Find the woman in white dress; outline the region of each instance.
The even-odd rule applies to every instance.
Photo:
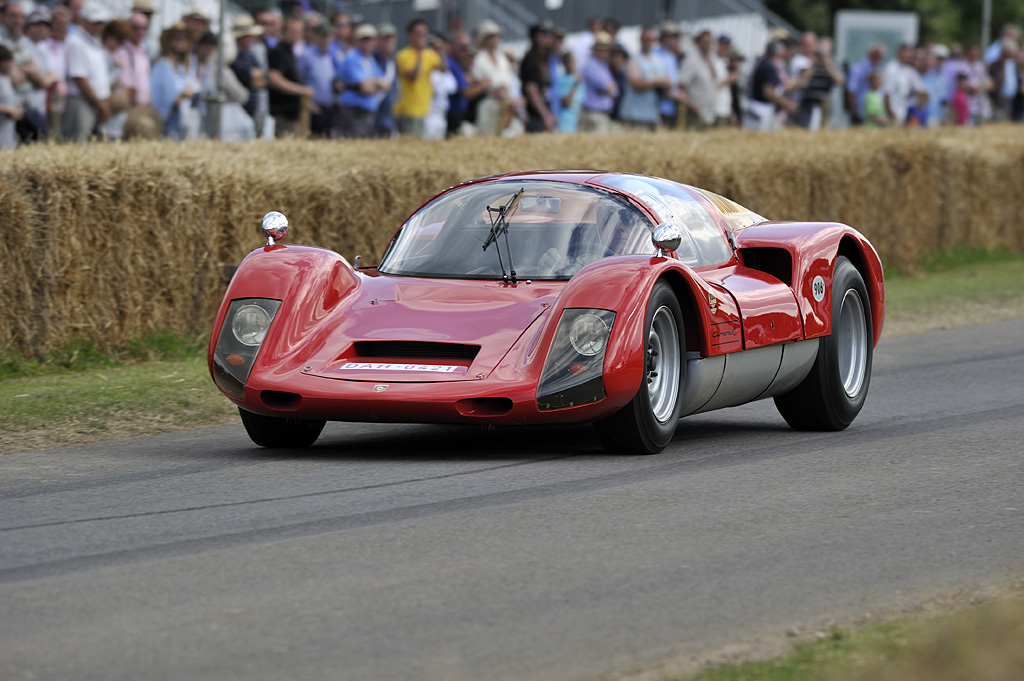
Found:
[[[483,136],[494,136],[500,134],[510,122],[513,103],[511,99],[514,92],[518,91],[517,75],[508,59],[500,49],[501,29],[496,23],[490,20],[484,20],[478,27],[476,33],[479,50],[474,59],[471,72],[476,83],[487,83],[486,96],[478,103],[476,123],[477,134]]]

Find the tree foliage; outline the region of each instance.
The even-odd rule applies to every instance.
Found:
[[[920,40],[947,43],[971,43],[981,41],[983,0],[765,0],[764,5],[781,16],[798,28],[815,32],[822,35],[832,35],[835,13],[840,10],[867,10],[915,12],[920,16]],[[1003,2],[994,0],[992,4],[991,39],[997,38],[1001,27],[1007,23],[1020,23],[1024,15],[1024,6],[1017,2]]]

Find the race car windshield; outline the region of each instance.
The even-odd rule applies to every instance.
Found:
[[[492,238],[492,221],[487,207],[504,206],[521,190],[516,210],[507,216],[501,239],[501,256],[513,258],[518,279],[558,280],[570,278],[585,265],[604,257],[629,254],[654,254],[656,250],[651,239],[653,225],[644,214],[621,197],[600,189],[568,183],[538,180],[481,183],[458,189],[438,198],[413,215],[402,228],[377,269],[383,273],[427,277],[473,279],[502,279],[502,266],[495,248],[483,248]]]

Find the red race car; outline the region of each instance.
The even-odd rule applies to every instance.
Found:
[[[231,281],[212,330],[208,364],[217,387],[238,406],[245,429],[258,446],[293,448],[311,446],[327,421],[491,424],[495,425],[593,423],[606,449],[624,453],[658,453],[671,441],[680,417],[772,397],[784,419],[797,430],[842,430],[860,412],[869,388],[873,348],[880,336],[884,314],[884,274],[876,251],[858,231],[838,223],[771,222],[730,200],[703,190],[654,177],[598,171],[535,171],[504,174],[470,181],[446,190],[422,206],[398,229],[377,266],[354,266],[332,250],[278,244],[288,230],[287,218],[274,211],[262,221],[269,243],[245,257]]]

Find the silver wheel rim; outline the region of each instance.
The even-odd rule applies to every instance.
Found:
[[[848,289],[845,294],[841,306],[836,337],[840,377],[847,396],[852,398],[858,395],[863,385],[867,369],[867,357],[868,347],[867,328],[864,305],[856,289]]]
[[[665,423],[673,413],[679,391],[681,358],[678,329],[674,316],[668,307],[662,305],[654,314],[646,345],[645,376],[647,383],[647,395],[652,412],[659,423]]]

